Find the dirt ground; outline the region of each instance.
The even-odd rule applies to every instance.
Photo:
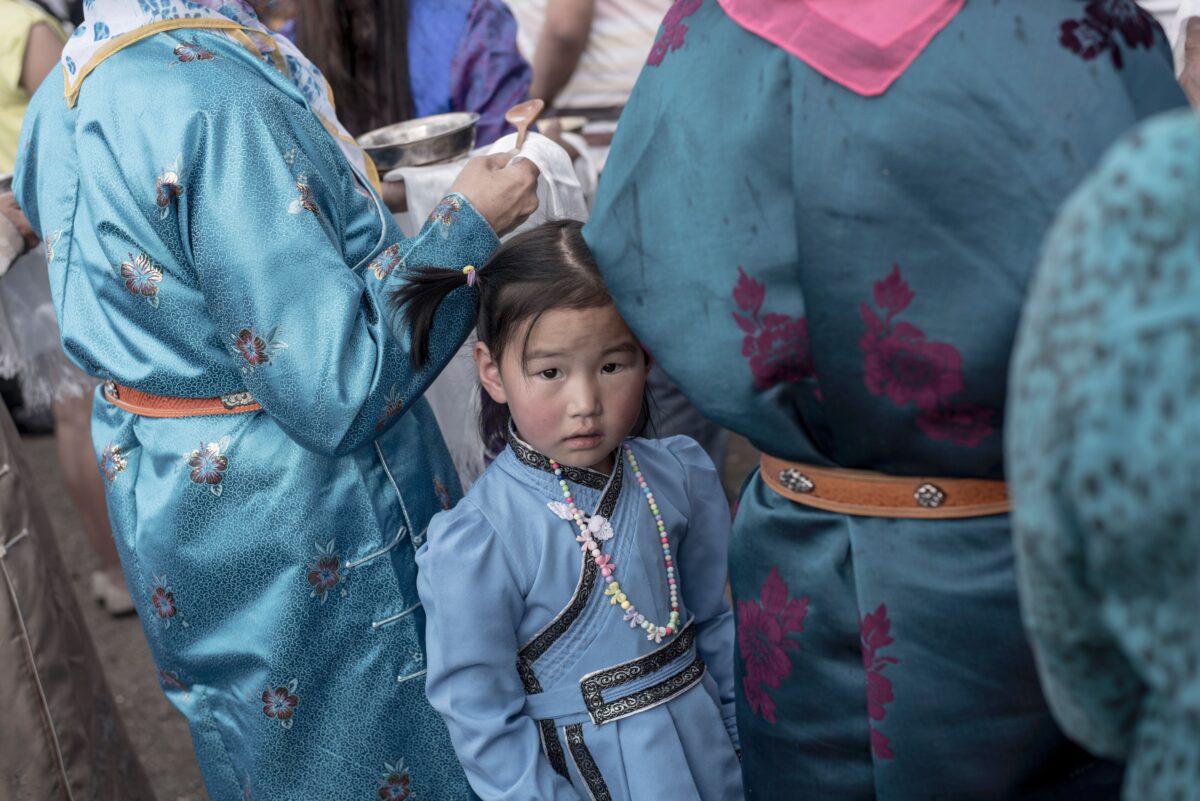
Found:
[[[112,691],[127,728],[160,801],[208,801],[192,751],[190,735],[185,722],[160,691],[147,645],[136,617],[113,619],[97,606],[89,596],[88,579],[97,562],[87,544],[76,511],[68,497],[59,474],[53,438],[45,436],[25,437],[26,454],[49,512],[56,535]],[[753,465],[758,456],[745,440],[734,438],[724,472],[727,491],[733,495]]]

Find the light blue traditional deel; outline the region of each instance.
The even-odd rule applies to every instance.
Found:
[[[418,553],[418,587],[428,615],[429,699],[447,721],[453,743],[475,790],[485,799],[560,801],[742,801],[733,700],[733,617],[725,596],[730,515],[717,471],[699,445],[685,437],[627,440],[663,518],[676,567],[683,624],[677,633],[653,640],[632,620],[637,610],[623,612],[597,561],[581,549],[576,528],[550,460],[513,434],[508,447],[453,510],[434,517],[426,544]],[[655,519],[630,468],[619,455],[610,476],[586,469],[561,468],[576,505],[620,579],[619,589],[652,621],[667,621],[670,608],[668,578]]]

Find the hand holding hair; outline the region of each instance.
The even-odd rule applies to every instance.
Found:
[[[538,207],[537,186],[539,171],[531,161],[524,159],[513,162],[515,151],[473,158],[466,165],[449,190],[465,196],[499,235],[504,235],[525,221]]]

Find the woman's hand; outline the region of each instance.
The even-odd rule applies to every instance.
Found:
[[[449,191],[465,196],[499,235],[504,235],[525,221],[538,208],[537,185],[539,171],[528,158],[512,163],[515,152],[509,152],[474,158],[467,163]]]

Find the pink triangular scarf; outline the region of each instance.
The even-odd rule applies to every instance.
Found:
[[[744,28],[791,53],[825,76],[857,93],[868,96],[880,95],[890,87],[962,8],[966,0],[718,0],[728,16]]]

